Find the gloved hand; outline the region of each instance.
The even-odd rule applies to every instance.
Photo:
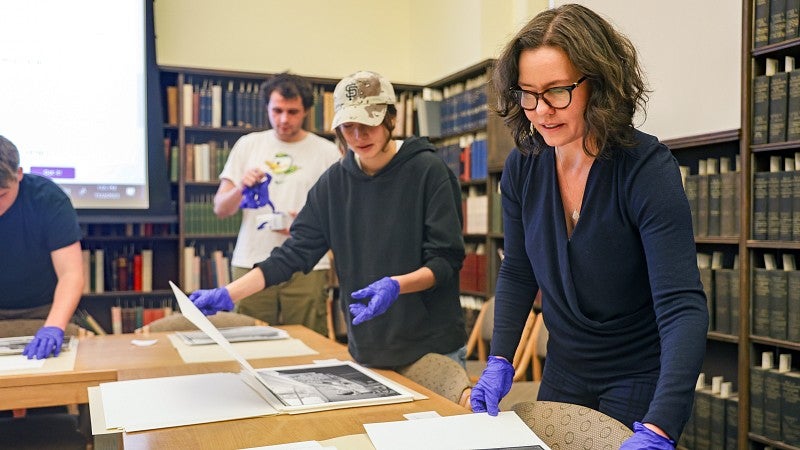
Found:
[[[398,297],[400,289],[399,283],[395,280],[389,277],[385,277],[364,288],[354,292],[350,295],[354,299],[362,299],[371,297],[367,305],[360,303],[350,303],[349,308],[351,313],[354,317],[352,321],[353,325],[357,325],[374,317],[385,313]]]
[[[189,298],[200,311],[205,315],[213,315],[220,311],[232,311],[234,304],[226,287],[213,289],[199,290],[189,294]]]
[[[33,339],[25,348],[22,353],[29,359],[45,359],[51,355],[58,356],[61,350],[64,338],[64,330],[54,326],[44,326],[37,331]]]
[[[621,445],[620,450],[639,450],[643,449],[650,450],[675,450],[675,441],[669,439],[658,434],[646,427],[641,422],[634,422],[634,434]]]
[[[513,380],[514,373],[514,369],[510,362],[503,358],[495,356],[489,356],[486,367],[472,391],[470,403],[473,412],[487,412],[492,416],[497,416],[499,411],[499,402],[510,391]]]
[[[262,182],[251,187],[245,187],[243,190],[243,196],[239,206],[244,209],[248,208],[255,209],[262,207],[269,203],[268,185],[266,182]]]

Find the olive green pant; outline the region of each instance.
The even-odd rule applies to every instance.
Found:
[[[327,337],[326,301],[328,296],[327,287],[328,270],[314,270],[306,274],[299,272],[295,273],[290,280],[268,288],[239,301],[236,306],[236,312],[250,316],[266,322],[271,325],[279,325],[298,324],[303,325]],[[241,277],[251,270],[233,266],[232,273],[235,280]]]

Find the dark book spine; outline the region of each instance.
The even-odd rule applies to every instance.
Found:
[[[769,0],[769,38],[768,43],[771,44],[778,43],[784,41],[786,36],[786,0]]]
[[[709,445],[710,449],[723,449],[725,445],[725,434],[726,414],[725,399],[716,394],[709,394],[710,410],[710,422]]]
[[[730,305],[731,301],[730,294],[730,279],[734,269],[716,269],[714,275],[714,279],[715,287],[714,292],[715,296],[713,316],[714,314],[714,330],[721,333],[727,334],[731,334],[731,321]]]
[[[793,371],[782,374],[781,393],[781,413],[782,411],[781,425],[782,435],[781,440],[786,444],[797,447],[800,446],[800,372]]]
[[[798,28],[800,16],[800,0],[786,0],[786,7],[785,20],[786,22],[785,39],[788,40],[798,37]]]
[[[750,431],[757,435],[764,436],[764,392],[765,370],[760,367],[751,367],[750,376]]]
[[[792,241],[792,219],[794,171],[785,171],[780,173],[779,188],[780,193],[779,220],[779,236],[782,241]]]
[[[764,373],[764,437],[777,441],[781,439],[780,425],[781,423],[781,381],[783,377],[776,369],[769,370]]]
[[[753,239],[758,240],[766,240],[768,236],[768,222],[767,220],[769,172],[754,172],[753,189]]]
[[[754,47],[756,48],[768,45],[769,41],[769,27],[770,15],[769,0],[756,0],[755,6],[754,29]]]
[[[769,270],[769,319],[770,323],[769,328],[769,337],[781,340],[786,340],[787,334],[787,272],[779,269]]]
[[[740,329],[740,292],[739,273],[738,269],[733,269],[729,279],[730,285],[730,316],[731,334],[737,336],[739,335]]]
[[[710,444],[711,432],[711,395],[710,390],[695,391],[695,403],[696,407],[695,426],[695,450],[711,450]]]
[[[738,208],[737,199],[735,196],[735,184],[738,173],[734,172],[720,173],[720,236],[737,236],[734,210]]]
[[[768,143],[785,142],[787,135],[786,131],[787,125],[788,93],[788,84],[789,76],[788,72],[778,72],[770,77],[769,102],[769,126]]]
[[[245,123],[244,111],[245,103],[245,98],[246,96],[244,83],[240,81],[239,89],[235,95],[235,114],[236,120],[235,125],[239,127],[244,127]]]
[[[800,140],[800,68],[789,72],[787,111],[787,140],[790,141]],[[799,0],[794,1],[800,2]]]
[[[767,181],[768,186],[767,189],[767,240],[780,240],[780,185],[782,174],[781,172],[770,172]]]
[[[753,91],[752,134],[751,138],[752,144],[764,144],[768,142],[769,126],[769,111],[770,77],[763,75],[753,77]]]
[[[800,271],[796,270],[786,271],[787,277],[787,313],[786,317],[787,325],[787,340],[791,342],[800,343]]]
[[[698,229],[695,235],[700,237],[704,237],[708,236],[709,216],[709,204],[710,194],[709,175],[700,175],[698,178],[698,209],[697,207],[698,214]]]
[[[753,268],[753,281],[754,289],[752,311],[753,309],[753,334],[760,336],[767,337],[770,331],[770,326],[769,322],[770,316],[770,294],[769,296],[770,283],[769,274],[766,268]]]
[[[796,241],[800,241],[800,170],[795,170],[792,174],[792,240]]]
[[[687,175],[684,184],[685,192],[690,206],[692,218],[692,224],[694,235],[698,236],[698,196],[699,174]]]
[[[709,190],[708,209],[708,221],[707,236],[713,237],[720,236],[721,230],[721,175],[717,173],[708,175]]]
[[[738,397],[735,396],[725,399],[725,443],[724,450],[738,450],[738,424],[739,404]]]
[[[236,122],[235,113],[235,100],[234,85],[232,81],[230,81],[223,95],[223,125],[227,127],[231,127],[235,126]]]

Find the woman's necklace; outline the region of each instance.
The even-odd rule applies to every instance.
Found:
[[[570,203],[574,202],[575,194],[573,187],[570,182],[570,178],[564,165],[563,158],[558,158],[559,151],[556,147],[556,160],[561,168],[560,172],[561,176],[559,180],[563,181],[566,195],[566,201],[562,200],[564,204],[565,210],[568,210],[567,203],[570,202]],[[582,200],[582,196],[581,194],[577,201],[577,206],[573,207],[569,216],[574,226],[579,219]],[[588,176],[588,169],[592,164],[586,165],[585,164],[577,170],[576,177],[579,184],[583,184],[585,186],[586,177]]]

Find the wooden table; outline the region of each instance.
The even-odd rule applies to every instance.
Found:
[[[364,433],[363,423],[405,420],[403,414],[435,410],[442,415],[465,414],[467,410],[392,371],[375,370],[383,375],[429,397],[429,399],[397,404],[362,407],[294,415],[281,415],[122,434],[121,441],[126,449],[233,449],[309,440],[323,440],[346,435]],[[0,409],[25,408],[88,402],[87,387],[110,381],[217,372],[239,372],[240,368],[235,361],[185,364],[167,337],[167,333],[151,333],[147,338],[159,340],[155,345],[148,347],[135,347],[130,341],[144,336],[124,335],[95,336],[80,340],[74,371],[57,373],[0,376]],[[254,367],[258,368],[305,364],[321,359],[351,360],[346,347],[300,325],[280,326],[320,354],[248,360]]]

